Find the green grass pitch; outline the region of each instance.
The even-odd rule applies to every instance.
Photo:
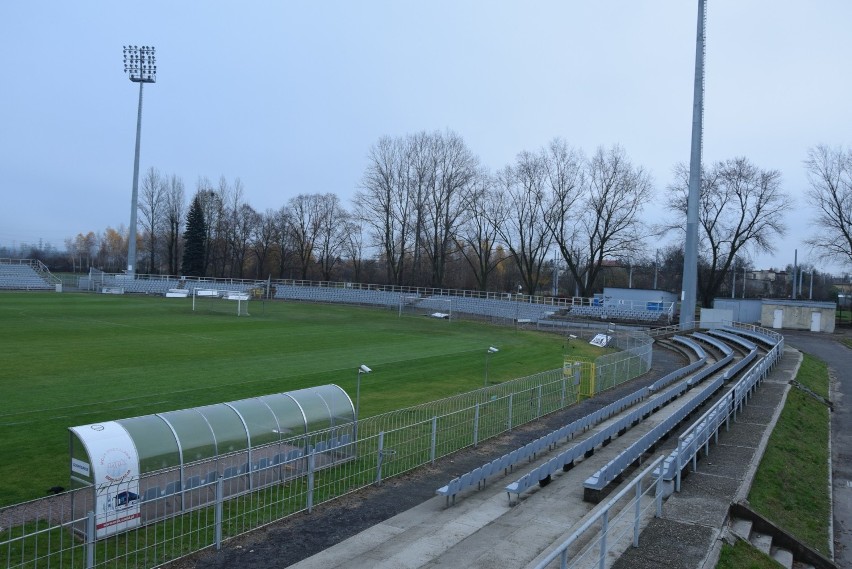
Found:
[[[190,299],[63,293],[2,293],[0,301],[0,506],[42,496],[52,486],[69,484],[68,427],[78,425],[222,402],[330,383],[338,384],[354,398],[358,365],[365,364],[374,370],[361,380],[361,416],[368,416],[475,389],[483,385],[486,349],[492,345],[501,349],[488,360],[490,382],[503,381],[561,366],[565,339],[555,335],[471,322],[397,316],[396,310],[275,302],[251,302],[249,318],[228,314],[192,313]],[[595,355],[591,347],[573,347],[589,354]]]

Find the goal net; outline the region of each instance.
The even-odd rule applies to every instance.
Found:
[[[410,295],[412,296],[402,295],[399,300],[398,316],[423,316],[441,319],[450,320],[454,318],[452,299],[436,297],[425,297]]]
[[[248,307],[250,296],[249,292],[211,289],[195,288],[192,295],[192,309],[196,312],[203,312],[229,314],[235,314],[238,316],[249,316]]]

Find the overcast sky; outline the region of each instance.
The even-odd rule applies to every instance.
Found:
[[[181,176],[191,196],[199,177],[242,179],[246,200],[257,210],[279,207],[298,193],[335,192],[347,203],[359,186],[369,148],[382,136],[449,129],[458,133],[492,172],[513,161],[518,151],[538,149],[558,135],[590,155],[598,145],[622,144],[631,159],[653,174],[657,197],[646,209],[647,219],[658,219],[674,164],[689,161],[697,0],[625,0],[508,2],[492,0],[452,1],[227,2],[175,1],[120,2],[5,0],[0,4],[0,245],[47,242],[62,249],[65,237],[129,224],[138,88],[123,72],[122,45],[156,45],[158,83],[145,86],[141,167]],[[786,220],[790,231],[775,255],[755,258],[758,267],[785,266],[799,247],[799,262],[811,259],[803,243],[815,217],[804,197],[807,182],[802,164],[810,146],[852,144],[852,71],[852,2],[845,0],[708,0],[704,159],[708,163],[744,155],[761,168],[781,170],[784,188],[798,203]]]

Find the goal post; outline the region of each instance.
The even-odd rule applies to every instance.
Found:
[[[425,297],[410,295],[403,295],[399,297],[398,313],[398,317],[407,316],[423,316],[447,320],[451,320],[455,317],[453,307],[453,303],[452,299],[444,297]]]
[[[233,291],[213,289],[195,288],[192,294],[192,310],[195,312],[202,311],[215,313],[232,314],[239,316],[249,316],[248,307],[249,301],[251,297],[250,293],[242,291]]]

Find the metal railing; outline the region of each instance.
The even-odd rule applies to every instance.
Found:
[[[703,448],[705,456],[709,455],[711,439],[718,443],[719,431],[723,425],[728,429],[732,419],[736,422],[736,417],[755,390],[781,358],[784,347],[783,337],[778,333],[755,326],[738,324],[736,327],[775,339],[777,343],[744,374],[719,400],[684,431],[678,438],[677,446],[666,458],[661,468],[663,479],[675,481],[675,491],[680,491],[682,473],[684,468],[691,463],[692,470],[696,472],[699,453]]]
[[[662,477],[653,473],[665,456],[661,456],[656,459],[614,496],[601,507],[564,541],[536,565],[536,569],[544,569],[552,566],[557,559],[562,569],[598,565],[599,569],[604,569],[608,554],[626,537],[632,537],[632,547],[638,547],[640,530],[642,519],[653,509],[655,517],[660,517],[662,513]],[[632,493],[632,497],[627,503],[623,503]]]

